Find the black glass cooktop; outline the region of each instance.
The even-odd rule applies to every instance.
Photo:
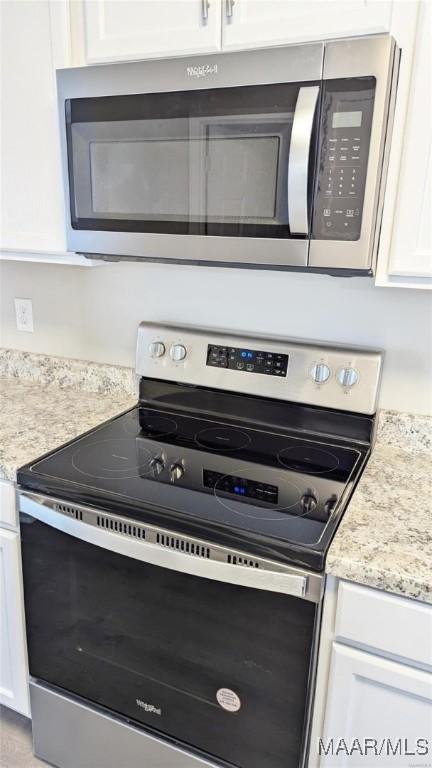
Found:
[[[104,508],[174,530],[243,549],[254,553],[319,569],[323,567],[325,552],[347,500],[366,458],[366,449],[327,438],[298,433],[290,433],[284,428],[235,423],[232,419],[186,413],[174,409],[138,406],[19,471],[18,478],[20,485],[60,498]]]

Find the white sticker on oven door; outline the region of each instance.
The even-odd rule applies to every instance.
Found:
[[[228,688],[222,688],[217,691],[216,696],[218,702],[221,707],[227,711],[232,712],[236,712],[240,710],[241,706],[241,701],[238,695],[232,690]]]

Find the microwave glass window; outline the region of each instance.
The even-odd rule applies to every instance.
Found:
[[[259,129],[259,118],[255,118],[252,130],[246,124],[241,131],[237,125],[235,132],[222,122],[214,126],[200,125],[202,137],[190,138],[170,135],[169,125],[165,126],[166,138],[158,140],[155,128],[141,121],[135,128],[135,136],[126,141],[115,138],[89,141],[90,159],[90,210],[83,213],[98,217],[186,220],[193,219],[223,221],[237,220],[264,223],[277,221],[277,185],[280,145],[283,138],[283,125],[278,136]],[[86,126],[77,126],[74,130],[82,137],[86,131]],[[186,135],[191,126],[185,120],[182,132]],[[115,125],[114,132],[121,136],[122,126]],[[104,124],[106,134],[113,130],[109,124]],[[284,212],[280,211],[281,224]],[[80,212],[82,202],[77,206]]]
[[[333,116],[332,125],[333,128],[347,128],[360,127],[362,122],[362,111],[346,111],[344,112],[335,112]]]
[[[300,83],[179,92],[175,94],[163,93],[71,100],[66,103],[67,135],[69,150],[69,177],[71,193],[72,226],[77,229],[267,237],[291,237],[288,221],[288,168],[292,127]]]

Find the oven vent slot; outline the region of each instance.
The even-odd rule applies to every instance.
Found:
[[[82,511],[72,506],[60,503],[55,505],[56,511],[74,518],[78,520],[82,521],[83,517]]]
[[[98,515],[96,522],[97,526],[115,532],[120,533],[129,537],[144,540],[146,537],[146,530],[139,525],[131,523],[127,523],[104,516]]]
[[[168,534],[156,533],[156,543],[165,547],[178,550],[182,552],[200,557],[207,558],[211,558],[210,548],[194,542],[176,537],[170,536]]]
[[[258,568],[260,567],[258,562],[241,556],[228,554],[227,557],[227,564],[240,565],[246,567],[251,567]]]

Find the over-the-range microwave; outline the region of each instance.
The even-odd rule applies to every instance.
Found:
[[[399,59],[396,43],[390,36],[375,36],[251,51],[85,67],[60,70],[57,76],[67,214],[67,241],[69,249],[94,257],[156,260],[213,265],[310,270],[352,274],[373,274],[377,250]]]

